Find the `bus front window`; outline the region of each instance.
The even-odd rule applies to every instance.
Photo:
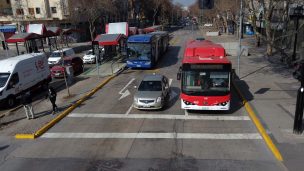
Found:
[[[128,58],[131,59],[146,60],[150,60],[151,58],[151,48],[150,44],[133,43],[129,43],[128,46]]]
[[[183,76],[183,78],[182,89],[185,94],[202,96],[215,95],[226,95],[230,90],[230,86],[229,77],[230,73],[225,71],[213,71],[207,70],[205,71],[184,71]]]

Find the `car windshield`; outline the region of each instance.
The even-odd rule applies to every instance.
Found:
[[[10,73],[0,73],[0,88],[5,86],[6,83],[10,75]]]
[[[194,95],[225,95],[230,89],[229,74],[230,76],[229,72],[224,71],[220,71],[204,70],[206,71],[200,70],[194,70],[192,71],[185,71],[183,74],[183,78],[182,89],[185,94]]]
[[[89,51],[85,54],[88,55],[92,55],[93,53],[93,51]]]
[[[52,57],[56,58],[61,57],[61,53],[59,52],[54,52],[49,56]]]
[[[161,81],[142,81],[138,89],[140,91],[162,91]]]
[[[148,60],[150,60],[151,56],[151,48],[150,44],[134,43],[129,43],[128,46],[128,58],[131,59]]]

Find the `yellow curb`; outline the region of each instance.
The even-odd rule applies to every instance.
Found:
[[[237,92],[242,99],[246,110],[250,117],[253,122],[261,135],[263,138],[268,147],[271,151],[277,160],[282,161],[283,161],[283,158],[280,152],[273,142],[269,135],[267,133],[265,129],[256,115],[251,106],[242,94],[241,92],[235,84],[236,83],[232,82],[233,85],[237,91]]]
[[[42,135],[49,129],[59,122],[62,119],[70,113],[76,108],[80,105],[86,100],[100,89],[105,85],[112,79],[117,75],[115,75],[108,78],[95,88],[93,89],[87,94],[82,97],[74,104],[69,107],[69,108],[62,112],[55,118],[42,127],[37,131],[33,134],[16,134],[15,137],[17,139],[34,139],[41,136]]]
[[[17,139],[35,139],[35,135],[33,134],[16,134],[15,137]]]

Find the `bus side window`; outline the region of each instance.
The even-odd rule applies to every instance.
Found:
[[[11,78],[8,86],[7,89],[8,90],[15,87],[16,84],[19,83],[19,78],[18,73],[14,73]]]

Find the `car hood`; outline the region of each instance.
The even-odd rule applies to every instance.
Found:
[[[61,58],[59,57],[50,57],[49,56],[48,61],[55,62],[59,61]]]
[[[139,91],[135,93],[134,97],[137,98],[153,99],[157,99],[157,98],[162,96],[162,92],[160,91]]]
[[[51,69],[51,71],[58,70],[56,71],[60,70],[62,71],[63,69],[64,71],[64,67],[57,65],[55,67],[54,65]]]

